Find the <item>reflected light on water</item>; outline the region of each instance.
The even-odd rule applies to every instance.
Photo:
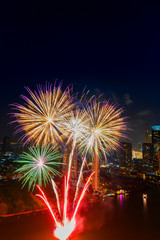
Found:
[[[123,204],[123,194],[120,194],[120,205],[122,208]]]
[[[143,198],[143,205],[145,212],[147,209],[147,199],[145,198]]]
[[[123,194],[119,194],[121,195],[117,195],[118,204],[119,204],[122,209],[123,203]]]

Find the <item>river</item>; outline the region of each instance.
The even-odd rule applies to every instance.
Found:
[[[81,216],[83,220],[78,225],[79,233],[77,230],[70,239],[75,240],[107,240],[105,239],[114,240],[158,240],[160,237],[160,188],[156,187],[151,189],[147,190],[148,198],[143,200],[142,196],[143,192],[132,193],[128,196],[119,195],[113,198],[108,198],[102,202],[95,204],[88,212],[88,207],[84,207],[81,212]],[[39,213],[35,216],[31,215],[32,216],[26,215],[23,219],[11,220],[6,219],[0,223],[0,240],[53,240],[52,231],[52,223],[51,218],[47,211],[43,213],[45,214]]]

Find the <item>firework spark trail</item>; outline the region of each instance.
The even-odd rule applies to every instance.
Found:
[[[82,101],[84,97],[83,95],[81,99],[79,102],[80,108],[77,108],[72,111],[70,118],[66,119],[64,126],[65,134],[68,139],[68,143],[72,143],[72,149],[70,154],[69,157],[68,172],[66,182],[66,190],[65,199],[65,203],[67,203],[67,197],[69,185],[71,170],[73,158],[74,151],[76,146],[76,143],[80,142],[82,138],[85,133],[86,127],[85,128],[86,118],[86,113],[85,109],[82,108]],[[80,182],[79,180],[78,184],[79,186],[79,182]],[[83,166],[82,169],[83,171]],[[76,194],[77,196],[77,193]]]
[[[76,201],[78,194],[79,187],[82,177],[82,176],[84,165],[86,161],[86,157],[84,157],[82,163],[80,170],[80,171],[77,183],[76,188],[75,196],[74,199],[74,203]]]
[[[64,220],[66,219],[67,209],[67,201],[68,197],[69,183],[71,171],[72,162],[73,158],[74,151],[76,144],[76,138],[74,138],[73,141],[72,149],[70,154],[69,157],[68,174],[67,172],[66,185],[65,193],[64,206],[65,210],[64,211]]]
[[[72,216],[70,220],[67,215],[68,209],[67,210],[68,203],[67,205],[64,201],[64,205],[66,204],[66,207],[64,207],[64,214],[65,218],[64,220],[64,216],[61,221],[58,221],[55,216],[54,212],[53,212],[51,207],[44,193],[41,188],[37,185],[38,188],[41,194],[36,194],[36,196],[43,200],[46,205],[48,208],[54,220],[56,225],[56,229],[54,231],[54,236],[61,240],[66,240],[76,228],[76,216],[82,200],[83,199],[87,189],[88,189],[90,180],[94,173],[91,173],[83,188],[81,193],[74,210]],[[66,193],[66,182],[65,180],[65,195]],[[56,188],[53,188],[55,193],[56,195],[55,189]],[[68,193],[67,194],[68,196]],[[68,202],[68,199],[67,200]]]
[[[41,188],[37,185],[38,188],[42,195],[38,194],[36,194],[36,196],[42,199],[47,206],[55,222],[56,226],[58,226],[58,222],[56,218],[54,213],[53,212],[51,207],[44,193]]]
[[[89,184],[90,180],[94,173],[95,172],[92,172],[89,177],[83,189],[79,199],[75,208],[75,210],[72,218],[74,218],[75,217],[78,210],[80,204],[84,196],[86,191],[89,186]]]
[[[64,200],[63,213],[63,223],[64,225],[66,221],[67,211],[67,190],[66,179],[66,175],[64,178]]]
[[[61,214],[61,212],[59,198],[58,193],[56,187],[57,189],[57,187],[54,181],[53,180],[52,178],[51,182],[52,180],[52,185],[56,198],[57,202],[57,206],[60,216]]]

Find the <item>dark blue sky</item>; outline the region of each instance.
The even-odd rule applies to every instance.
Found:
[[[98,94],[103,93],[105,97],[117,102],[126,109],[125,115],[130,116],[130,123],[133,131],[129,133],[134,146],[143,142],[144,130],[155,124],[160,124],[160,13],[160,4],[156,4],[152,1],[111,1],[114,3],[107,6],[103,6],[99,4],[86,5],[60,5],[28,5],[21,2],[15,4],[6,4],[1,7],[0,20],[0,58],[1,62],[0,69],[0,77],[1,81],[0,94],[0,140],[2,140],[4,135],[13,135],[13,129],[7,126],[8,118],[7,113],[11,111],[8,105],[15,102],[21,102],[19,96],[26,93],[24,86],[35,89],[37,84],[47,81],[52,82],[56,79],[63,80],[64,86],[72,83],[76,90],[81,90],[85,87],[93,92]]]

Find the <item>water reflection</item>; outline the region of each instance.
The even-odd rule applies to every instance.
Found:
[[[144,198],[143,196],[143,204],[144,210],[146,213],[147,209],[147,198]]]
[[[123,204],[123,194],[120,194],[120,205],[122,208]]]
[[[156,189],[148,194],[148,198],[142,198],[142,192],[138,193],[133,193],[128,196],[120,194],[115,197],[108,198],[102,203],[98,203],[92,207],[89,211],[82,212],[83,221],[83,225],[84,229],[79,234],[79,225],[75,235],[69,239],[74,240],[107,240],[105,239],[114,240],[116,239],[121,240],[141,240],[143,239],[148,240],[152,239],[154,240],[159,239],[160,231],[159,227],[160,217],[159,213],[160,211],[160,189]],[[53,224],[50,218],[50,216],[46,211],[46,215],[39,216],[27,216],[25,220],[18,219],[18,221],[9,223],[8,222],[0,223],[0,239],[5,240],[54,240],[52,235],[53,229]]]
[[[119,194],[121,195],[117,195],[117,197],[118,203],[121,208],[123,207],[123,194]]]

